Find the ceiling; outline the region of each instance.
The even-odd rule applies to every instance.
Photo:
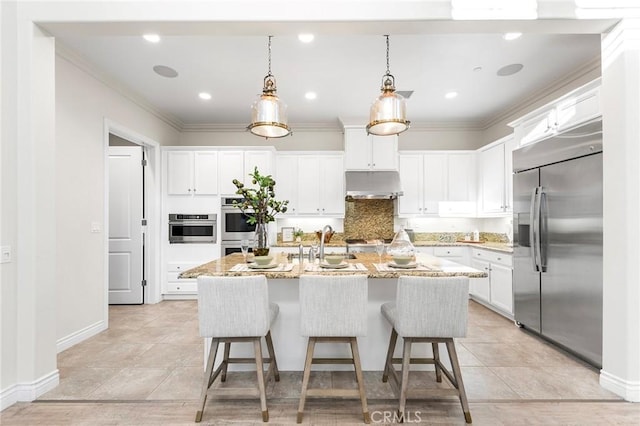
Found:
[[[481,31],[474,32],[472,28],[438,27],[429,31],[400,23],[394,26],[368,25],[341,25],[339,29],[315,26],[306,31],[304,25],[254,25],[246,24],[209,26],[208,30],[183,24],[108,26],[104,25],[52,24],[42,25],[54,35],[64,51],[87,62],[102,75],[150,105],[181,128],[245,127],[250,122],[250,105],[261,91],[264,77],[267,73],[267,34],[274,34],[272,45],[272,72],[277,79],[278,95],[288,106],[290,127],[339,127],[340,120],[366,123],[371,102],[378,94],[386,66],[384,33],[390,33],[390,71],[395,76],[397,91],[414,91],[407,103],[408,117],[414,124],[453,123],[482,126],[582,67],[600,63],[600,33],[605,23],[578,28],[574,26],[545,30],[542,25],[534,28],[529,21],[522,37],[511,42],[502,38],[504,29],[518,30],[518,24],[484,25]],[[176,78],[161,77],[152,70],[155,65],[169,66],[179,72]],[[497,76],[497,70],[511,64],[523,64],[522,71],[508,76]],[[148,32],[161,34],[161,41],[155,44],[145,41],[140,35]],[[297,32],[315,33],[315,40],[306,44],[298,41]],[[213,98],[207,102],[198,97],[199,92],[209,92]],[[307,91],[317,92],[317,100],[307,100],[304,96]],[[455,99],[445,99],[444,94],[451,91],[459,92]]]

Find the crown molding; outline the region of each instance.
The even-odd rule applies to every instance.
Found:
[[[484,130],[481,122],[475,121],[438,121],[418,122],[412,121],[409,130],[422,131],[428,132],[429,131],[449,131],[453,130],[468,131],[480,131]]]
[[[180,132],[184,129],[184,124],[179,118],[161,111],[154,106],[145,99],[134,93],[128,88],[120,83],[110,75],[101,70],[94,64],[90,62],[84,57],[56,39],[56,55],[62,59],[67,61],[76,67],[102,83],[142,109],[148,112]]]
[[[564,78],[553,83],[541,89],[535,91],[535,93],[518,103],[507,108],[497,115],[482,123],[482,130],[486,130],[491,127],[503,121],[511,121],[530,112],[536,108],[536,104],[540,102],[547,97],[571,83],[596,70],[601,70],[601,58],[597,57],[586,63]]]

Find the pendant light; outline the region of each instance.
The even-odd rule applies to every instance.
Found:
[[[384,136],[399,134],[409,128],[410,122],[406,118],[406,103],[404,97],[395,92],[395,81],[394,76],[390,74],[389,65],[389,35],[385,35],[386,39],[386,63],[387,67],[386,72],[382,79],[381,95],[375,99],[371,107],[370,114],[370,121],[366,128],[368,134]]]
[[[287,107],[278,97],[276,93],[276,81],[271,72],[271,42],[272,36],[268,36],[268,73],[264,78],[263,92],[251,106],[252,114],[252,122],[247,128],[255,135],[267,138],[278,138],[287,136],[291,134],[291,130],[287,124]]]

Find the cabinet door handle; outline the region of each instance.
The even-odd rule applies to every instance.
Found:
[[[188,192],[191,192],[191,189],[189,187]]]
[[[196,188],[194,188],[193,190],[194,194],[196,192]]]

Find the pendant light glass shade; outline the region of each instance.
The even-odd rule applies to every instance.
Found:
[[[370,119],[369,123],[366,127],[367,133],[377,135],[384,136],[397,134],[407,130],[411,124],[406,118],[406,102],[404,97],[395,92],[395,78],[390,74],[389,67],[389,35],[386,36],[387,50],[387,70],[382,79],[381,95],[376,98],[373,103],[370,110]]]
[[[291,130],[287,124],[287,107],[278,97],[276,91],[276,82],[275,78],[271,73],[271,40],[272,36],[269,36],[269,68],[267,76],[264,77],[263,93],[254,102],[251,107],[252,113],[252,121],[248,128],[255,135],[267,138],[278,138],[287,136],[291,134]]]

